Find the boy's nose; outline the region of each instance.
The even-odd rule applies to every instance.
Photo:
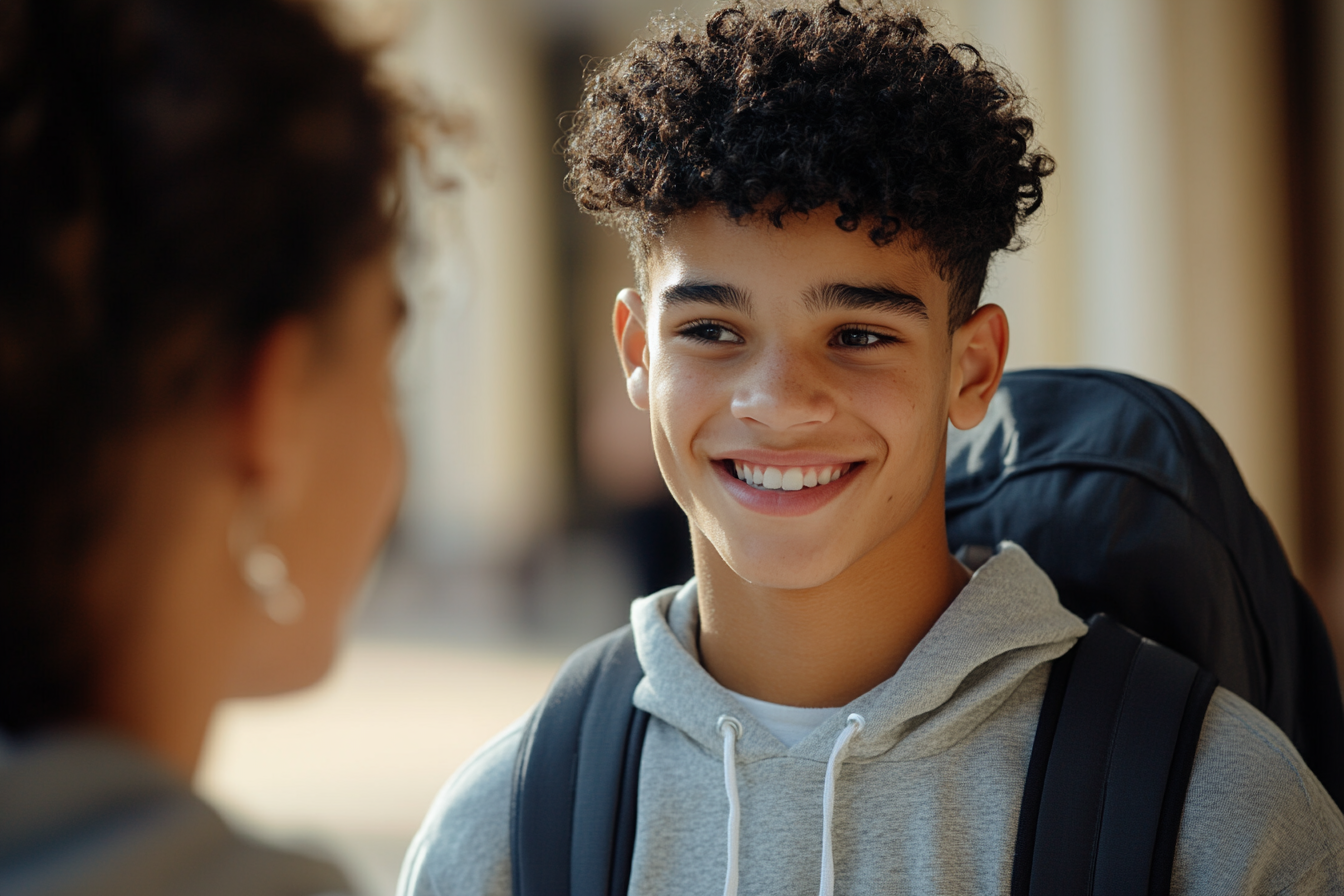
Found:
[[[776,430],[786,430],[794,427],[828,422],[834,414],[835,406],[824,386],[824,380],[819,371],[812,371],[806,360],[780,351],[761,358],[738,384],[732,399],[732,413],[736,418],[754,422]]]

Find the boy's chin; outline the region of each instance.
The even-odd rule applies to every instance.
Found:
[[[846,570],[853,558],[816,554],[810,555],[786,551],[750,552],[719,549],[719,554],[729,568],[744,581],[755,586],[784,590],[804,590],[824,586]]]

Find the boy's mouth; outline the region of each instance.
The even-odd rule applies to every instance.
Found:
[[[749,485],[764,491],[795,491],[829,484],[850,472],[858,464],[848,463],[833,465],[781,467],[751,463],[726,457],[720,462],[729,474]]]

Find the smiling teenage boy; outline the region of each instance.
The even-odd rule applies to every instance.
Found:
[[[1007,544],[973,575],[948,552],[943,491],[947,428],[977,425],[1000,381],[1008,346],[1008,322],[998,306],[977,307],[990,256],[1013,245],[1018,226],[1039,207],[1052,160],[1032,144],[1032,124],[1010,79],[966,47],[937,44],[917,15],[872,3],[849,9],[838,3],[781,10],[745,3],[714,13],[701,28],[669,22],[592,75],[566,149],[578,202],[630,237],[641,288],[620,293],[613,320],[631,401],[649,411],[657,457],[668,486],[689,518],[697,578],[636,602],[631,615],[642,678],[633,702],[651,715],[640,761],[631,894],[969,893],[1008,893],[1022,790],[1050,667],[1088,628],[1060,605],[1049,580],[1020,548]],[[1281,733],[1239,698],[1219,689],[1207,713],[1176,850],[1173,893],[1327,892],[1344,886],[1344,819]],[[510,786],[523,729],[520,722],[484,748],[446,785],[405,862],[403,894],[510,894]]]

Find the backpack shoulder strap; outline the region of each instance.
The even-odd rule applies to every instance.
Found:
[[[1217,680],[1190,661],[1099,614],[1089,621],[1089,633],[1067,654],[1056,661],[1047,686],[1024,789],[1011,887],[1013,896],[1068,893],[1088,896],[1100,885],[1109,894],[1168,894],[1181,814],[1204,717]]]
[[[527,725],[515,763],[512,788],[510,830],[513,896],[559,896],[616,893],[627,893],[633,852],[639,760],[649,716],[632,705],[633,691],[643,676],[629,625],[583,647],[565,663]]]

